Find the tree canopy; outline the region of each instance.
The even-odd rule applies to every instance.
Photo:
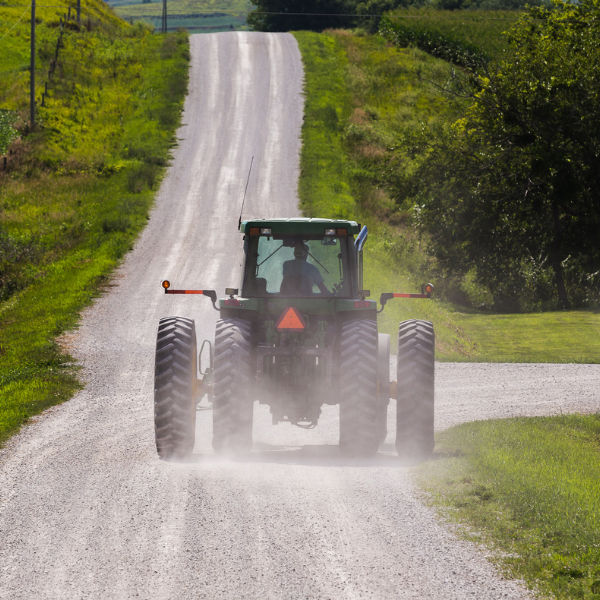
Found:
[[[368,29],[371,33],[375,33],[382,15],[397,8],[420,7],[430,7],[449,10],[462,9],[490,9],[494,10],[505,9],[512,10],[521,8],[527,4],[532,5],[549,3],[549,0],[250,0],[255,7],[249,14],[247,22],[254,31],[287,31],[300,30],[321,31],[331,28],[351,28],[359,26]]]
[[[600,0],[582,0],[578,5],[556,0],[553,8],[531,7],[509,32],[510,49],[497,64],[472,77],[466,93],[471,102],[465,116],[455,124],[447,138],[433,150],[418,175],[427,194],[422,216],[431,236],[432,249],[445,272],[452,274],[476,273],[476,279],[491,289],[497,309],[516,310],[539,301],[549,307],[598,302],[600,278],[600,63]]]
[[[342,16],[354,14],[355,0],[253,0],[253,4],[257,7],[248,15],[247,22],[255,31],[280,31],[303,30],[321,31],[328,28],[338,28],[351,27],[353,23],[352,17]]]
[[[359,25],[366,27],[375,32],[380,19],[379,15],[402,6],[408,6],[420,0],[251,0],[256,8],[249,14],[247,21],[254,31],[285,31],[300,30],[321,31],[331,28],[351,28]]]

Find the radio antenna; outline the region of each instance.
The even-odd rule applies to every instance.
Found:
[[[248,186],[254,158],[253,154],[251,161],[250,169],[249,170],[245,189],[241,208],[240,213],[238,224],[238,229],[241,224],[241,219],[243,211],[243,208],[245,201],[246,194]]]

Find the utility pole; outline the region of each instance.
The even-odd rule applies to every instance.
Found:
[[[81,0],[77,0],[77,24],[79,28],[81,25]]]
[[[162,19],[161,28],[161,32],[165,34],[167,33],[167,0],[163,0]]]
[[[35,20],[36,4],[35,0],[32,0],[31,7],[31,45],[30,68],[30,115],[31,129],[33,130],[35,126]]]

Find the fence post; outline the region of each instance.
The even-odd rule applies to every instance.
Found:
[[[31,129],[33,130],[35,126],[35,22],[36,0],[32,0],[31,7],[31,45],[30,68],[30,115]]]

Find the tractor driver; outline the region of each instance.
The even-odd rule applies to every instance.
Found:
[[[330,293],[323,281],[322,275],[316,266],[307,262],[309,247],[304,243],[299,241],[294,248],[294,259],[283,262],[283,280],[281,286],[281,293],[288,294],[292,294],[297,293],[303,295],[311,295],[313,292],[313,285],[317,286],[321,293],[329,295]]]

